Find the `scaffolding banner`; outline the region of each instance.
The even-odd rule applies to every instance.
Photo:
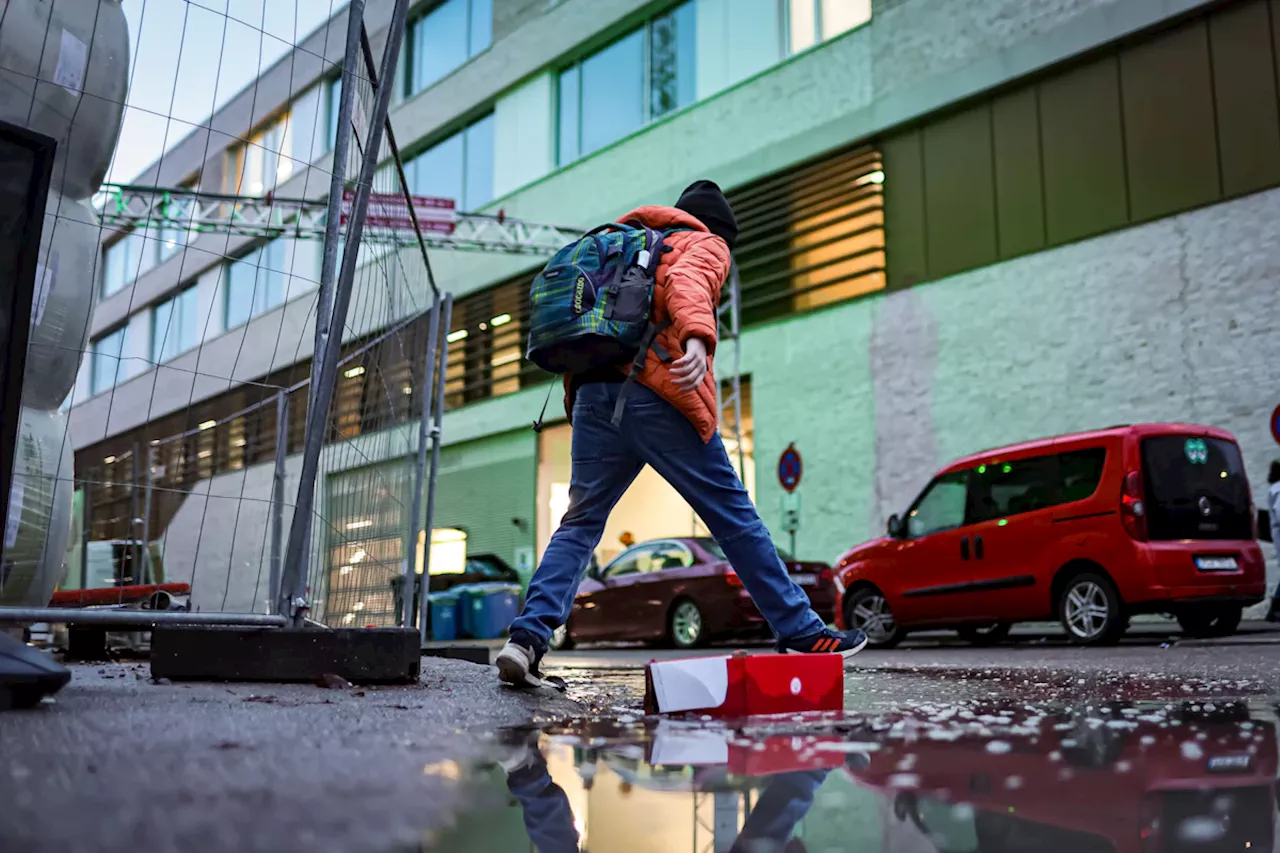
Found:
[[[404,196],[399,194],[371,193],[364,227],[414,231],[414,215],[420,228],[423,232],[452,233],[456,226],[457,217],[456,202],[452,199],[423,196],[412,196],[412,214]],[[348,222],[355,197],[355,188],[349,188],[344,191],[341,214],[341,223],[344,227]]]

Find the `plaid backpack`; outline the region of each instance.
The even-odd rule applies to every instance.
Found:
[[[573,375],[630,361],[633,365],[620,393],[613,417],[614,426],[620,422],[626,395],[641,372],[651,347],[664,362],[671,357],[654,339],[664,326],[651,322],[655,278],[660,256],[671,247],[663,246],[664,233],[652,229],[633,219],[623,224],[612,223],[598,227],[559,251],[535,278],[530,291],[531,308],[527,359],[550,373]],[[541,415],[533,428],[541,429]]]

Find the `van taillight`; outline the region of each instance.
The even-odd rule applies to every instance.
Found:
[[[1138,541],[1148,541],[1148,533],[1146,512],[1141,474],[1137,470],[1128,472],[1124,479],[1121,500],[1121,516],[1125,529],[1132,538]]]
[[[728,585],[732,587],[739,588],[743,588],[743,582],[734,569],[727,569],[725,572],[725,580]]]
[[[828,568],[824,568],[820,574],[821,580],[826,581],[832,581],[834,576],[832,569]]]

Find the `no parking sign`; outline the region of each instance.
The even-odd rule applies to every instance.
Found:
[[[800,482],[803,471],[803,466],[801,457],[793,442],[784,450],[779,459],[778,466],[778,478],[782,488],[788,492],[794,492]]]

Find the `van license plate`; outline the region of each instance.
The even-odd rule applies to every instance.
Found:
[[[1198,569],[1202,571],[1234,571],[1238,569],[1238,565],[1235,557],[1226,557],[1219,556],[1215,557],[1196,557],[1195,561]]]
[[[1251,767],[1251,757],[1247,755],[1236,755],[1209,758],[1208,769],[1211,772],[1247,772]]]
[[[792,578],[798,584],[804,586],[811,586],[816,585],[817,580],[816,576],[810,575],[797,575]]]

